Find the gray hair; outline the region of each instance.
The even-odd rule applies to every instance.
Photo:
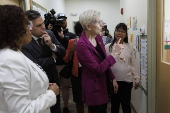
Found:
[[[100,17],[100,12],[96,10],[94,10],[90,9],[80,14],[79,19],[79,21],[85,31],[86,27],[86,25],[88,25],[92,24],[96,22],[96,18],[99,17]]]

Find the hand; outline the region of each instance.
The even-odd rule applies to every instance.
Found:
[[[51,24],[48,25],[48,30],[49,30],[53,29],[53,25]]]
[[[57,59],[57,57],[55,53],[53,52],[52,51],[52,56],[50,57],[52,57],[56,59]]]
[[[111,54],[114,58],[117,54],[118,56],[121,52],[120,51],[123,47],[124,49],[123,44],[120,44],[121,39],[121,37],[115,45],[113,49],[113,53]]]
[[[107,36],[111,38],[112,37],[110,33],[109,32]]]
[[[115,95],[118,91],[118,87],[119,87],[115,79],[113,81],[114,93]]]
[[[57,84],[55,83],[49,83],[49,88],[47,89],[52,90],[57,96],[59,93],[59,88]]]
[[[43,34],[41,38],[43,39],[46,44],[47,45],[52,48],[53,48],[54,45],[53,44],[51,40],[51,38],[46,31],[43,31]]]
[[[138,89],[140,83],[136,83],[135,81],[134,88],[135,90]]]
[[[61,27],[61,32],[59,32],[57,31],[59,36],[63,39],[64,37],[63,29]]]
[[[74,51],[75,51],[76,47],[76,42],[77,44],[78,39],[75,39],[73,44],[72,45],[71,50]]]

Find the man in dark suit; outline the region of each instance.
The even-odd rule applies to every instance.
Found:
[[[45,29],[44,21],[39,12],[33,10],[29,10],[25,12],[27,16],[29,21],[31,21],[33,25],[32,26],[32,31],[31,29],[32,37],[32,41],[28,44],[23,46],[22,48],[22,52],[30,59],[35,63],[39,65],[46,73],[49,79],[49,82],[52,83],[57,83],[59,86],[59,79],[57,74],[57,70],[55,64],[58,55],[63,57],[65,54],[65,50],[63,46],[57,41],[52,31],[48,30]],[[57,96],[57,103],[52,107],[51,108],[51,113],[60,113],[60,96]]]

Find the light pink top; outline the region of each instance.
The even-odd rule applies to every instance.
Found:
[[[124,56],[124,60],[123,62],[119,60],[121,59],[118,58],[121,58],[117,55],[115,58],[116,62],[111,68],[115,76],[116,81],[121,81],[132,82],[133,78],[134,78],[137,84],[140,80],[140,75],[139,77],[138,72],[136,68],[136,61],[133,47],[129,44],[127,43],[125,43],[123,44],[124,48],[122,55]],[[110,43],[105,46],[105,47],[107,55],[109,55],[113,52],[109,52],[109,47],[111,43]]]

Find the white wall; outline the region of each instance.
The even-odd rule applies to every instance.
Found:
[[[169,8],[170,1],[169,0],[165,0],[164,4],[165,2],[165,20],[170,20],[170,12],[169,14],[170,10],[170,6]]]
[[[120,21],[120,13],[119,8],[120,4],[119,0],[65,0],[65,4],[66,14],[68,18],[67,20],[68,24],[69,31],[74,32],[73,29],[73,25],[74,27],[73,23],[74,21],[78,21],[79,19],[79,14],[80,14],[85,11],[89,9],[93,9],[97,10],[101,12],[101,18],[105,23],[106,21],[109,30],[111,34],[112,35],[113,35],[115,27]],[[76,16],[70,16],[70,13],[78,13],[78,15]]]
[[[137,17],[137,30],[133,30],[132,28],[129,28],[128,33],[130,34],[128,35],[133,34],[135,38],[136,33],[137,34],[140,34],[140,30],[139,32],[140,27],[145,27],[145,35],[147,35],[147,0],[120,0],[120,8],[122,8],[124,9],[124,13],[121,17],[121,22],[127,23],[127,18],[130,17]],[[138,113],[147,113],[147,97],[144,92],[141,89],[135,90],[133,88],[132,93],[132,103],[135,108],[137,112]],[[137,65],[138,71],[140,66],[140,64],[139,66],[140,58],[140,53],[138,52],[136,52]],[[142,76],[142,83],[146,83],[143,85],[147,86],[147,78],[144,76]]]
[[[65,0],[32,0],[34,1],[40,5],[47,9],[48,13],[51,9],[54,9],[56,11],[56,15],[59,13],[65,13]]]
[[[145,32],[146,35],[147,33],[147,0],[120,0],[120,8],[124,8],[124,13],[121,17],[121,22],[123,22],[127,23],[127,18],[129,17],[133,17],[137,16],[137,29],[138,30],[134,31],[131,29],[130,28],[128,32],[130,33],[139,34],[139,28],[141,27],[145,27],[146,34]]]

